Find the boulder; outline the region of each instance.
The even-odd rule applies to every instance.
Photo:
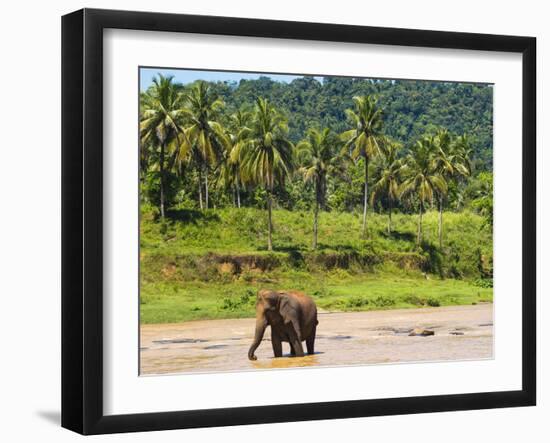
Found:
[[[426,329],[422,328],[414,328],[409,334],[409,336],[431,336],[435,334],[433,330]]]

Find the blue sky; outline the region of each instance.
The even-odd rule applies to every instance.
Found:
[[[252,73],[213,71],[208,71],[177,69],[149,68],[140,68],[140,90],[144,91],[150,86],[154,77],[159,73],[165,76],[170,75],[174,77],[174,81],[180,83],[185,84],[193,82],[197,80],[214,81],[234,81],[238,82],[242,79],[257,79],[262,76],[268,77],[274,80],[288,83],[301,76],[274,74]],[[316,78],[321,81],[321,76]]]

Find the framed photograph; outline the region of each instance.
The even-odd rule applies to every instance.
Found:
[[[83,434],[93,434],[536,405],[536,389],[535,38],[233,18],[84,9],[62,17],[62,426]]]

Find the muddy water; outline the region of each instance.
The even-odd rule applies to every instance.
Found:
[[[269,328],[256,354],[259,360],[252,362],[247,359],[247,352],[253,337],[255,319],[243,319],[197,321],[175,324],[143,325],[141,329],[141,341],[140,358],[142,375],[192,372],[210,372],[318,366],[327,366],[424,361],[436,361],[493,358],[493,304],[482,305],[349,313],[320,313],[314,355],[293,358],[289,356],[289,344],[283,343],[283,358],[273,358]],[[435,331],[433,336],[408,336],[413,328],[425,328]]]

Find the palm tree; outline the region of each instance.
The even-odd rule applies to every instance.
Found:
[[[454,179],[458,180],[461,177],[465,177],[470,175],[471,169],[469,158],[470,147],[465,135],[457,138],[454,142],[446,129],[439,129],[434,138],[436,149],[435,155],[436,159],[436,167],[439,171],[440,175],[448,182]],[[438,231],[439,247],[442,248],[443,240],[443,209],[447,193],[437,192],[439,217],[438,218]]]
[[[219,177],[219,184],[226,188],[231,186],[234,196],[234,203],[236,207],[241,208],[240,192],[243,181],[241,171],[241,151],[250,133],[249,126],[252,114],[248,111],[244,109],[240,109],[230,116],[229,125],[230,132],[229,137],[231,144],[230,149],[226,150]]]
[[[285,118],[266,99],[258,98],[250,125],[250,131],[240,151],[242,177],[244,182],[264,186],[267,194],[268,226],[268,250],[273,251],[272,238],[273,225],[272,220],[272,204],[274,185],[283,184],[286,177],[290,175],[294,167],[293,152],[294,145],[288,140],[288,127]]]
[[[382,111],[377,106],[377,99],[371,96],[357,96],[352,98],[355,104],[355,110],[347,109],[346,113],[354,128],[349,130],[341,134],[341,138],[345,143],[344,150],[350,152],[352,158],[356,160],[360,158],[364,159],[365,176],[364,183],[364,197],[363,216],[362,233],[364,237],[367,232],[368,183],[368,175],[369,161],[380,154],[382,150],[383,137],[382,130]]]
[[[477,210],[482,216],[486,217],[488,223],[492,228],[493,222],[493,173],[486,171],[480,172],[474,180],[474,188],[471,197],[472,197],[471,206]]]
[[[193,151],[193,156],[198,165],[199,177],[199,205],[203,210],[202,187],[202,176],[204,173],[205,201],[205,209],[209,208],[208,181],[209,166],[218,163],[221,159],[224,151],[230,148],[230,141],[218,119],[220,110],[224,107],[223,101],[214,93],[209,85],[203,81],[198,81],[185,96],[186,106],[182,109],[190,123],[185,129],[187,148]]]
[[[371,197],[371,205],[373,205],[375,200],[385,197],[388,202],[388,222],[387,231],[390,235],[392,231],[392,212],[394,202],[398,201],[400,196],[399,191],[401,171],[403,167],[402,161],[398,158],[398,154],[401,147],[400,143],[389,141],[385,142],[384,154],[380,157],[380,161],[376,165],[376,171],[375,176],[379,177],[374,185]]]
[[[434,138],[435,147],[434,148],[435,167],[443,179],[448,183],[451,179],[454,173],[454,162],[453,162],[450,150],[451,146],[451,138],[449,132],[445,129],[439,129]],[[438,200],[438,233],[439,247],[442,248],[443,224],[443,212],[444,200],[447,194],[447,189],[443,191],[436,192]]]
[[[404,166],[402,170],[404,179],[400,187],[400,196],[417,196],[419,204],[419,215],[418,222],[417,243],[418,247],[422,241],[422,221],[425,203],[431,201],[435,193],[446,193],[447,189],[447,184],[437,167],[437,162],[436,155],[437,145],[433,136],[425,136],[415,144],[406,158]]]
[[[143,151],[152,146],[158,151],[158,167],[160,179],[160,217],[165,217],[166,157],[170,152],[182,158],[186,156],[188,152],[183,145],[183,127],[185,116],[181,111],[182,103],[182,97],[171,76],[165,77],[160,74],[153,79],[153,85],[141,96],[140,103],[141,114],[140,123],[140,131],[141,157],[143,161],[149,156]]]
[[[456,137],[453,141],[451,146],[453,154],[456,158],[456,164],[460,164],[458,173],[458,177],[461,178],[471,176],[473,167],[472,164],[473,149],[469,137],[465,134]]]
[[[303,165],[300,169],[304,176],[305,181],[313,181],[315,189],[315,199],[313,229],[313,241],[312,245],[313,249],[317,249],[318,237],[318,218],[320,207],[324,209],[327,185],[327,176],[338,167],[340,158],[335,155],[335,150],[338,145],[337,137],[327,128],[320,130],[311,127],[307,132],[307,138],[301,141],[297,146],[297,154]]]

